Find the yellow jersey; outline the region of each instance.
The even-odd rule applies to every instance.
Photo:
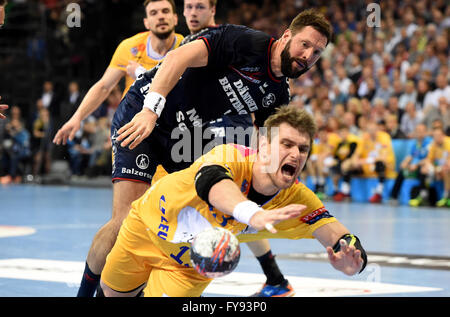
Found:
[[[165,56],[162,56],[153,51],[150,41],[151,36],[151,32],[147,31],[135,35],[122,41],[117,48],[111,60],[109,67],[119,69],[126,72],[126,68],[130,61],[135,61],[148,70],[152,68],[162,61]],[[125,88],[123,93],[123,97],[135,80],[127,74],[125,78]],[[176,33],[173,45],[170,51],[178,47],[183,39],[182,35]]]
[[[336,148],[334,154],[338,159],[343,160],[347,158],[351,152],[351,144],[355,144],[357,149],[360,140],[359,136],[349,133],[345,139],[341,139],[341,141]]]
[[[332,156],[334,152],[341,141],[341,139],[339,135],[333,132],[328,132],[327,135],[327,141],[326,143],[320,142],[322,141],[318,138],[314,139],[311,152],[311,155],[318,155],[322,154],[327,153]]]
[[[382,131],[378,131],[375,140],[372,139],[368,133],[364,133],[361,137],[360,141],[357,147],[355,155],[362,159],[371,158],[375,160],[381,159],[386,165],[386,178],[393,178],[396,176],[395,167],[395,154],[393,149],[391,137],[388,133]],[[366,176],[371,177],[375,177],[377,173],[373,170],[365,170]]]
[[[132,204],[131,217],[139,218],[146,228],[146,234],[155,245],[164,253],[178,262],[182,266],[190,267],[189,251],[191,239],[198,233],[211,226],[224,228],[229,230],[237,236],[240,242],[254,241],[266,238],[277,238],[290,239],[313,238],[313,232],[318,228],[328,223],[337,221],[326,209],[316,195],[303,184],[299,182],[287,189],[281,190],[272,199],[261,206],[267,210],[279,208],[292,204],[302,204],[307,206],[306,210],[297,218],[281,222],[274,226],[278,231],[275,235],[266,230],[256,231],[245,224],[239,222],[229,215],[225,214],[209,205],[198,196],[195,189],[194,180],[200,166],[207,161],[225,167],[239,188],[247,196],[252,180],[252,169],[256,154],[253,150],[244,146],[233,144],[219,145],[197,160],[187,169],[167,175],[151,186],[143,196]]]
[[[434,140],[431,144],[427,159],[429,162],[436,166],[442,166],[446,161],[450,159],[450,137],[446,136],[444,139],[443,144],[439,145],[434,142]]]

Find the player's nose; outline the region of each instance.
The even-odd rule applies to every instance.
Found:
[[[303,60],[309,61],[313,55],[314,50],[311,46],[310,48],[308,48],[304,50],[303,49],[302,55],[303,56],[301,56]]]

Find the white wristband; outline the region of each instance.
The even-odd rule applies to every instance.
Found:
[[[245,224],[250,225],[249,223],[252,216],[257,212],[262,210],[262,208],[257,204],[251,201],[247,200],[239,203],[234,207],[233,213],[233,217],[238,221]]]
[[[140,66],[136,68],[135,72],[135,76],[136,80],[138,78],[140,78],[138,77],[143,74],[148,70],[142,66]]]
[[[147,108],[158,115],[159,118],[164,108],[166,100],[163,96],[156,92],[149,92],[145,97],[143,107]]]

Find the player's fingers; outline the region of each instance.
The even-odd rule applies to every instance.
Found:
[[[131,138],[131,135],[136,132],[137,128],[136,126],[130,125],[120,134],[120,130],[118,131],[119,135],[117,138],[117,141],[122,142],[120,146],[125,147],[135,138]],[[124,128],[126,127],[125,125]]]
[[[327,247],[326,249],[328,257],[330,261],[334,261],[336,257],[336,256],[332,248],[331,247]]]
[[[134,121],[130,121],[130,122],[126,124],[117,131],[118,135],[117,140],[120,141],[127,137],[130,134],[135,131],[136,128],[134,124]]]
[[[133,149],[142,141],[141,136],[142,138],[142,132],[138,129],[137,129],[127,137],[127,139],[120,144],[122,145],[120,146],[125,147],[129,145],[130,150],[131,149]]]
[[[63,131],[61,128],[56,134],[54,138],[53,143],[57,144],[55,145],[60,145],[61,143],[61,141],[63,137]]]
[[[348,252],[348,246],[347,242],[343,239],[342,238],[339,242],[341,247],[341,250],[344,254]]]
[[[67,138],[67,134],[64,135],[63,140],[64,144],[66,144],[68,138],[69,141],[73,141],[78,130],[79,129],[73,128],[70,132],[70,133]]]
[[[348,246],[347,249],[346,257],[347,255],[349,258],[353,258],[355,250],[357,250],[352,246]]]
[[[134,139],[133,141],[129,147],[129,149],[133,150],[135,148],[141,143],[143,138],[142,139],[142,135],[137,135]]]

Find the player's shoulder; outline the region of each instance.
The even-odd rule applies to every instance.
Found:
[[[279,194],[286,202],[286,204],[303,204],[308,205],[312,202],[321,203],[319,198],[315,194],[314,192],[298,179],[297,179],[293,185],[286,189],[282,190]]]
[[[175,46],[175,48],[180,46],[184,39],[184,36],[182,34],[176,33],[175,34],[176,41]]]
[[[146,49],[146,45],[149,34],[149,32],[140,32],[142,33],[135,34],[135,35],[125,39],[119,44],[118,48],[129,50],[131,50],[133,54],[133,49],[134,50],[136,50],[136,54],[138,50],[144,50]]]
[[[255,149],[238,144],[228,143],[229,144],[224,144],[216,146],[211,151],[212,154],[220,156],[223,158],[224,162],[241,162],[251,160],[249,159],[254,158],[257,153]]]
[[[449,150],[450,150],[450,136],[446,136],[444,139],[444,144],[446,149]]]
[[[209,29],[207,33],[226,33],[230,36],[241,37],[250,37],[254,42],[254,39],[263,39],[268,40],[272,38],[271,36],[262,31],[251,28],[247,26],[242,25],[230,24],[221,24],[221,25]]]

